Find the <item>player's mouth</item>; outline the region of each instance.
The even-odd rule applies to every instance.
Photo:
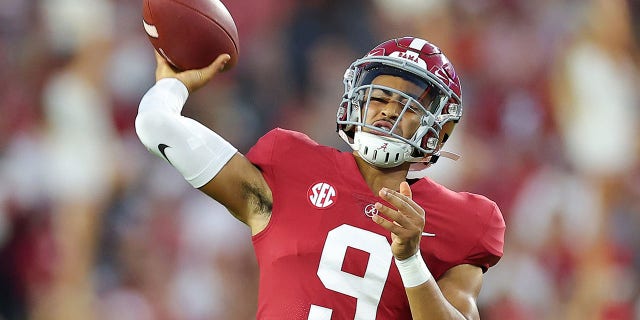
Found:
[[[388,120],[378,120],[374,122],[373,122],[372,126],[380,130],[373,130],[373,134],[384,136],[391,136],[390,133],[393,128],[394,123],[392,121]],[[400,128],[396,127],[393,133],[400,135],[399,129]]]

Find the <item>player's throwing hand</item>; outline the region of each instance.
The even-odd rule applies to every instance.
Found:
[[[187,88],[190,94],[203,86],[215,76],[219,72],[224,69],[225,64],[231,59],[230,55],[226,54],[221,54],[208,66],[201,69],[189,70],[181,72],[171,67],[171,66],[161,55],[156,52],[155,54],[157,63],[156,74],[156,81],[165,78],[176,78],[182,82]]]

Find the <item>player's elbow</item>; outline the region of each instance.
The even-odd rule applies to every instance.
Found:
[[[166,132],[169,123],[170,123],[172,115],[165,112],[141,112],[136,116],[135,123],[135,131],[140,141],[149,149],[153,150],[157,144],[157,141],[162,132]]]

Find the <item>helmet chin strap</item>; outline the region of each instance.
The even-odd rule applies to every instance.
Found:
[[[407,177],[409,179],[418,179],[427,176],[426,169],[436,161],[430,162],[420,161],[416,162],[416,158],[411,156],[411,146],[406,143],[393,138],[381,136],[357,130],[352,141],[342,129],[338,133],[343,140],[367,162],[375,166],[382,168],[389,168],[397,166],[405,162],[413,162],[410,167]],[[455,161],[459,159],[461,155],[446,151],[441,151],[435,156],[448,158]]]
[[[349,144],[351,148],[355,151],[367,162],[375,166],[382,168],[388,168],[395,167],[404,163],[411,159],[411,151],[412,147],[406,143],[398,140],[394,138],[381,136],[357,130],[354,134],[353,142],[352,143],[343,130],[339,132],[340,136]]]
[[[441,150],[441,151],[438,152],[439,156],[442,157],[450,159],[454,161],[456,161],[460,159],[461,157],[462,156],[453,152]]]

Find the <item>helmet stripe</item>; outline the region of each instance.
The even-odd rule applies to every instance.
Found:
[[[414,38],[411,43],[410,42],[409,48],[421,51],[423,47],[427,44],[427,41],[422,39],[416,38]]]

